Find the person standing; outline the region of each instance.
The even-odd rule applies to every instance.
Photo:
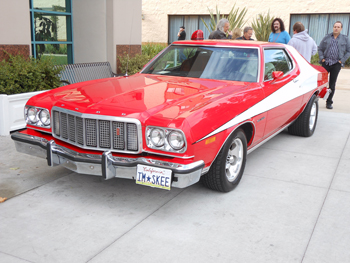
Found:
[[[224,18],[220,20],[217,25],[217,30],[210,33],[212,34],[209,35],[209,39],[232,39],[232,31],[229,31],[228,33],[229,26],[229,21],[226,19]],[[228,34],[228,36],[226,36],[226,34],[227,32]]]
[[[248,26],[244,28],[243,32],[243,36],[241,37],[235,38],[238,40],[255,40],[251,38],[251,37],[253,33],[253,28]]]
[[[177,35],[178,36],[178,40],[184,40],[186,39],[186,35],[185,28],[184,26],[181,26],[179,31]]]
[[[314,40],[309,36],[307,31],[304,26],[301,22],[296,22],[293,26],[293,35],[292,39],[288,42],[288,45],[292,45],[310,64],[311,58],[311,56],[316,54],[317,52],[317,46]]]
[[[239,28],[235,28],[232,32],[232,39],[234,40],[242,36],[242,30]]]
[[[285,29],[283,21],[279,18],[275,18],[272,23],[271,26],[271,32],[269,37],[268,42],[274,42],[278,43],[287,44],[290,40],[291,39],[289,34],[285,31]]]
[[[341,69],[345,62],[350,56],[350,42],[348,37],[340,33],[342,29],[342,24],[339,20],[333,24],[333,32],[325,36],[320,43],[318,47],[319,60],[323,67],[328,71],[329,75],[329,87],[332,91],[327,99],[326,106],[327,109],[333,109],[333,101],[332,99],[334,95],[335,91],[335,87],[338,75]]]

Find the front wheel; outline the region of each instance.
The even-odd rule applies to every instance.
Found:
[[[234,189],[236,185],[240,182],[244,171],[246,161],[247,151],[247,142],[246,137],[242,129],[237,129],[229,138],[220,152],[216,159],[213,163],[208,173],[200,178],[204,185],[211,189],[223,192],[228,192]]]
[[[297,118],[293,124],[288,127],[288,132],[293,135],[303,136],[304,137],[308,137],[312,136],[315,130],[317,122],[318,116],[318,98],[314,94],[309,101],[301,115]]]

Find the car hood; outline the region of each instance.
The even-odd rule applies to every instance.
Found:
[[[79,83],[74,84],[58,88],[36,96],[29,101],[28,105],[40,105],[49,108],[55,106],[83,113],[110,116],[136,118],[143,123],[152,119],[152,125],[166,126],[170,125],[175,128],[182,128],[184,120],[190,121],[192,127],[198,120],[213,115],[212,118],[217,118],[212,123],[213,128],[229,120],[233,115],[235,110],[231,108],[232,114],[221,114],[219,110],[227,111],[226,107],[217,107],[220,105],[236,104],[240,101],[244,100],[242,93],[254,83],[230,81],[225,81],[191,78],[140,74],[139,73],[129,77],[110,78]],[[237,113],[245,108],[249,107],[248,103],[242,109],[242,105],[236,109]],[[212,112],[219,115],[229,115],[215,117]],[[235,97],[237,99],[227,99],[228,95],[230,98]],[[207,110],[209,108],[214,108],[213,111]],[[242,96],[236,96],[238,92]]]

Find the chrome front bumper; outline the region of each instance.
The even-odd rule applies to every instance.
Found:
[[[185,165],[176,163],[161,161],[143,157],[135,158],[114,157],[110,151],[105,151],[102,155],[94,154],[86,154],[80,153],[56,144],[53,140],[49,141],[43,138],[17,132],[10,136],[15,141],[16,151],[46,159],[49,166],[61,165],[75,172],[83,174],[90,174],[100,176],[107,180],[113,178],[120,178],[135,179],[137,172],[137,165],[140,164],[155,167],[163,168],[172,170],[173,178],[171,187],[183,188],[191,185],[199,181],[204,165],[204,161],[199,161]]]

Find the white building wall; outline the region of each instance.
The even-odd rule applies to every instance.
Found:
[[[106,0],[74,0],[72,3],[73,27],[74,61],[75,63],[98,62],[103,62],[107,61],[107,42],[106,35],[107,37],[106,28]]]
[[[116,45],[141,45],[141,20],[142,0],[74,0],[72,9],[73,13],[73,27],[74,55],[75,63],[96,62],[109,61],[114,72],[116,72]]]
[[[142,14],[144,18],[142,21],[142,42],[168,42],[168,15],[209,15],[208,8],[215,12],[216,4],[222,14],[228,14],[235,2],[237,7],[242,8],[246,7],[248,11],[246,15],[248,19],[246,25],[250,25],[252,20],[260,13],[266,13],[270,10],[271,15],[282,18],[285,24],[287,32],[289,27],[290,14],[317,13],[345,13],[350,12],[350,0],[335,0],[331,1],[325,0],[296,0],[292,1],[278,0],[250,0],[252,1],[241,0],[234,1],[220,0],[143,0],[142,7]],[[187,32],[188,35],[194,32]]]
[[[0,45],[31,45],[30,21],[30,17],[29,4],[28,0],[0,0]]]
[[[114,15],[114,26],[115,30],[114,40],[117,45],[140,45],[142,36],[141,20],[142,6],[142,0],[114,0],[114,9],[113,7]]]

